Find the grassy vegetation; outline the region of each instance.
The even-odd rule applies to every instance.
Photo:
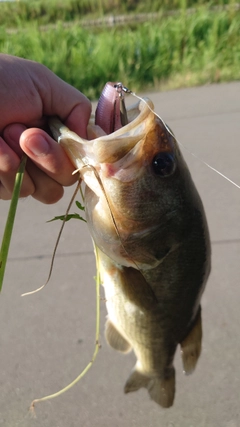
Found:
[[[97,30],[85,30],[75,22],[69,28],[65,28],[60,20],[55,29],[44,30],[39,27],[38,22],[19,22],[17,32],[9,34],[4,26],[0,30],[0,51],[36,60],[46,65],[62,78],[79,89],[92,99],[98,97],[106,81],[113,80],[123,81],[126,86],[136,91],[154,88],[170,88],[202,84],[206,83],[240,79],[240,12],[232,9],[225,11],[210,12],[207,6],[199,6],[195,13],[188,15],[182,1],[181,13],[177,16],[166,17],[156,22],[145,23],[133,28],[129,27]],[[64,5],[84,4],[84,0],[80,2],[67,0]],[[97,4],[97,0],[86,0],[86,4]],[[117,0],[105,1],[106,4],[121,3]],[[134,0],[126,1],[122,4],[141,3]],[[173,6],[176,0],[165,1],[169,5]],[[104,0],[98,0],[99,4],[104,5]]]
[[[19,22],[36,22],[39,24],[46,24],[58,21],[56,20],[67,21],[78,20],[86,17],[97,17],[108,14],[135,13],[144,13],[186,8],[202,5],[206,3],[210,6],[228,4],[230,0],[211,0],[206,2],[205,0],[154,0],[150,2],[143,0],[30,0],[23,0],[14,2],[1,4],[0,25],[6,25],[14,26],[19,24]]]

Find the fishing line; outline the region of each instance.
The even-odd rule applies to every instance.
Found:
[[[192,152],[184,145],[178,141],[177,141],[180,146],[182,147],[194,157],[202,162],[202,163],[213,171],[215,172],[228,181],[239,189],[240,189],[240,186],[218,170],[206,162],[201,158],[199,156]]]
[[[158,117],[163,125],[173,138],[176,139],[177,143],[185,150],[191,155],[197,159],[214,172],[215,172],[223,178],[228,181],[240,190],[240,186],[217,169],[212,166],[202,159],[201,157],[190,150],[183,144],[179,141],[176,138],[172,131],[161,117],[161,116],[156,113],[149,105],[144,98],[141,97],[137,95],[137,94],[121,84],[121,83],[116,84],[116,88],[117,90],[120,86],[122,90],[122,91],[135,97],[145,103],[151,112],[157,117]]]

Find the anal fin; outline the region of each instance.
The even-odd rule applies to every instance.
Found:
[[[107,319],[105,327],[105,336],[108,343],[111,347],[118,351],[126,353],[130,351],[131,350],[131,346],[127,340],[120,334],[113,324],[109,319]]]

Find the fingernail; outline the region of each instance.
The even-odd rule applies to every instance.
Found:
[[[48,141],[42,136],[41,135],[35,136],[33,135],[28,137],[26,143],[27,141],[28,150],[31,151],[32,154],[39,157],[40,156],[44,156],[49,153],[50,147]]]

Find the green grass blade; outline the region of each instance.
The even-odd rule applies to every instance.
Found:
[[[41,398],[35,399],[31,402],[30,411],[35,414],[34,410],[35,404],[41,402],[49,400],[58,397],[70,389],[81,380],[88,371],[92,366],[96,358],[100,348],[101,348],[99,339],[100,337],[100,286],[101,282],[100,273],[99,256],[98,249],[93,242],[94,247],[96,262],[97,275],[96,276],[96,318],[95,341],[95,347],[93,355],[91,360],[75,380],[74,380],[68,385],[59,391],[50,395],[45,396]]]
[[[25,154],[22,158],[18,171],[16,175],[14,188],[10,206],[6,223],[1,247],[0,252],[0,291],[1,293],[3,282],[4,276],[7,260],[10,243],[12,234],[15,217],[18,201],[22,183],[25,167],[27,158]]]
[[[88,222],[85,219],[78,214],[76,213],[72,214],[64,215],[57,216],[46,222],[53,222],[51,221],[61,220],[66,222],[70,220],[71,219],[76,219],[81,220],[85,222]]]

